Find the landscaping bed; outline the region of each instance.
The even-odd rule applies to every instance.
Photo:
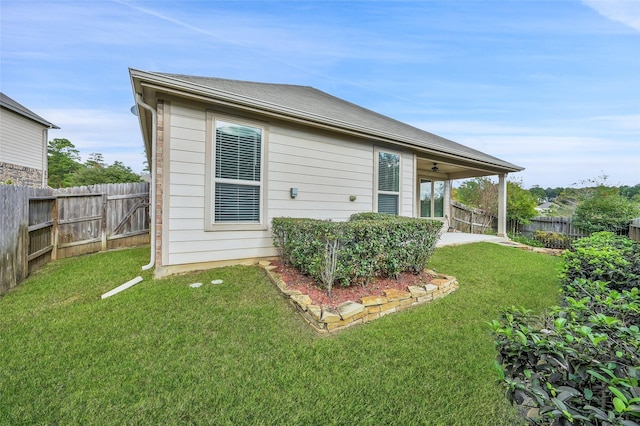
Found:
[[[329,294],[326,290],[322,290],[319,283],[290,266],[285,265],[281,262],[262,261],[261,264],[267,272],[269,278],[315,331],[321,334],[333,333],[355,325],[373,321],[386,315],[402,311],[417,305],[424,304],[445,296],[459,288],[455,277],[439,274],[429,270],[424,270],[418,274],[403,272],[396,278],[373,278],[368,285],[355,285],[338,287]]]
[[[327,293],[326,289],[322,288],[321,284],[316,281],[312,278],[302,273],[297,269],[278,260],[271,261],[271,265],[276,267],[272,271],[280,276],[280,277],[286,284],[288,289],[300,291],[303,294],[307,294],[312,300],[314,304],[334,308],[347,301],[357,301],[363,297],[372,296],[384,296],[384,291],[391,289],[406,291],[409,286],[422,285],[430,283],[434,276],[433,272],[425,271],[419,274],[415,274],[407,272],[401,273],[397,279],[389,278],[376,278],[366,285],[355,285],[347,287],[339,286],[333,287],[331,298]]]

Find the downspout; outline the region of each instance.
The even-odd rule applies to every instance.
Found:
[[[151,106],[144,102],[140,94],[136,93],[136,104],[150,111],[152,118],[152,141],[151,139],[152,153],[150,163],[151,180],[150,185],[150,193],[149,197],[150,203],[150,215],[151,219],[150,230],[150,248],[151,246],[150,262],[142,267],[142,270],[147,270],[152,268],[155,264],[156,236],[156,228],[155,224],[156,216],[156,156],[157,129],[156,131],[157,114],[156,110]]]

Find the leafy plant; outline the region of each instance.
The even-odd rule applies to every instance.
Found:
[[[523,415],[533,424],[637,425],[640,418],[640,292],[627,281],[622,285],[614,281],[604,282],[597,279],[603,276],[629,278],[628,257],[638,247],[610,233],[603,233],[575,242],[576,249],[565,256],[565,264],[562,275],[562,304],[541,315],[533,315],[528,311],[514,307],[505,309],[501,317],[491,323],[499,353],[497,363],[510,400],[522,408]]]
[[[610,232],[600,232],[574,242],[570,249],[563,254],[564,262],[561,275],[562,280],[565,285],[569,285],[577,279],[584,278],[593,281],[601,281],[608,282],[611,287],[617,289],[631,289],[640,285],[640,244],[626,237],[618,236]]]

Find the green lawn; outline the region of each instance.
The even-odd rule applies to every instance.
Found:
[[[458,277],[460,289],[445,298],[326,337],[318,337],[292,309],[257,267],[231,267],[153,281],[148,271],[143,282],[104,301],[99,295],[141,274],[140,267],[148,262],[149,249],[132,249],[63,260],[49,264],[0,300],[0,424],[210,424],[221,425],[302,424],[378,425],[383,424],[514,425],[514,412],[505,400],[493,364],[496,354],[487,322],[497,317],[500,307],[515,304],[539,311],[557,302],[559,258],[487,243],[437,249],[429,267]],[[217,287],[208,283],[217,277],[225,282]],[[204,282],[200,289],[189,288],[192,282]]]

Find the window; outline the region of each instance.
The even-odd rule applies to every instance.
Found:
[[[420,179],[420,217],[444,217],[444,205],[445,181],[435,181],[428,179]]]
[[[378,154],[377,172],[378,176],[377,185],[377,211],[381,213],[399,214],[400,196],[400,155],[386,152],[379,151]]]
[[[222,225],[242,225],[240,229],[246,229],[246,225],[255,224],[260,225],[263,221],[263,154],[265,137],[263,128],[230,120],[212,119],[212,147],[210,153],[212,173],[211,186],[209,193],[210,224],[215,226]]]

